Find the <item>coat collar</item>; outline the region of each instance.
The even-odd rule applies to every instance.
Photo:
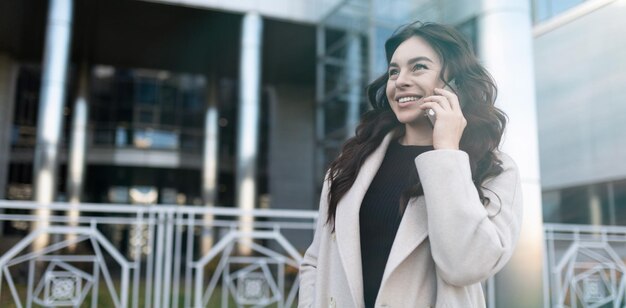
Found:
[[[339,253],[347,278],[353,299],[357,307],[364,307],[362,269],[360,242],[359,214],[362,201],[383,160],[390,142],[396,134],[392,131],[386,135],[380,145],[365,161],[361,167],[353,185],[338,203],[335,221],[336,236]],[[425,204],[422,197],[420,203],[412,199],[405,211],[390,253],[381,283],[381,288],[394,269],[426,238],[427,232]]]
[[[428,234],[428,230],[426,206],[424,196],[411,199],[408,204],[403,215],[390,252],[384,272],[379,291],[383,289],[385,283],[391,274],[426,238]]]

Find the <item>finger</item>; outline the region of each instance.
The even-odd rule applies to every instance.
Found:
[[[434,91],[437,94],[445,97],[449,101],[450,105],[453,110],[459,110],[461,109],[460,104],[458,97],[454,92],[444,89],[439,88],[435,88]]]
[[[436,102],[446,110],[453,110],[452,106],[446,97],[439,95],[435,95],[427,97],[422,101],[429,102]]]
[[[418,107],[423,110],[430,109],[434,110],[436,114],[440,114],[446,111],[438,102],[424,102]]]

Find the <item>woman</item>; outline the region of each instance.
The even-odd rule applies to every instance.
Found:
[[[466,40],[453,28],[433,23],[415,23],[399,29],[385,44],[389,71],[369,85],[367,92],[373,109],[365,114],[354,136],[346,142],[339,157],[331,164],[322,190],[319,219],[313,242],[306,252],[301,266],[299,307],[486,307],[480,282],[497,273],[506,263],[512,254],[519,235],[522,213],[522,205],[519,174],[511,158],[497,149],[506,124],[505,114],[495,107],[496,87],[488,72],[479,64]],[[425,115],[432,111],[436,120],[432,122]]]

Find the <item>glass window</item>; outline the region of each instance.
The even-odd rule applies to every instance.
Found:
[[[594,223],[605,225],[611,225],[611,212],[609,198],[609,194],[608,183],[597,183],[589,186],[590,192],[590,202],[591,223]],[[593,219],[598,219],[594,222]],[[597,217],[593,215],[599,215]]]
[[[551,2],[550,0],[552,16],[555,16],[564,12],[576,6],[584,1],[585,0],[552,0]]]
[[[544,222],[548,222],[557,223],[561,222],[560,217],[560,210],[559,212],[561,201],[561,194],[559,190],[553,191],[542,192],[542,202],[543,218]]]
[[[163,109],[161,115],[160,123],[165,126],[170,126],[170,127],[178,124],[176,120],[177,119],[176,115],[176,111],[172,109]]]
[[[621,180],[613,182],[613,202],[614,200],[616,219],[615,217],[616,224],[621,225],[626,225],[626,180]]]
[[[154,80],[143,78],[137,81],[136,101],[141,104],[154,105],[157,103],[158,89],[157,85]]]
[[[556,222],[578,224],[586,224],[607,225],[611,223],[611,212],[609,204],[609,200],[607,183],[597,183],[593,184],[562,189],[560,192],[560,199],[558,208],[560,219],[554,219],[555,215],[549,211],[555,208],[551,203],[556,202],[557,198],[545,193],[542,196],[547,197],[544,201],[544,205],[549,207],[544,209],[544,213],[552,214],[552,216],[548,215],[546,219],[551,218],[552,220],[546,220],[546,222]]]
[[[533,21],[534,23],[538,23],[542,22],[546,20],[550,17],[550,5],[549,0],[535,0],[531,3],[533,3]]]
[[[154,113],[152,110],[141,110],[139,113],[139,115],[138,122],[144,124],[150,124],[154,122],[155,118]]]
[[[579,187],[567,188],[561,191],[560,217],[562,223],[572,223],[585,224],[589,223],[589,209],[588,204],[589,196],[589,192],[586,186],[580,186]]]
[[[477,54],[477,42],[478,44],[477,37],[477,22],[476,18],[473,18],[463,23],[456,26],[456,29],[460,32],[461,32],[471,45],[474,52],[475,53]]]
[[[570,9],[580,4],[586,0],[533,0],[533,23],[539,23],[545,21]]]
[[[183,92],[182,96],[183,102],[183,108],[186,110],[199,110],[202,105],[202,97],[201,93],[198,92],[200,91],[192,91],[191,90]]]
[[[175,108],[178,93],[177,89],[174,86],[165,84],[163,87],[161,87],[160,105],[164,107],[165,108]]]
[[[152,148],[179,148],[181,144],[181,131],[190,128],[196,130],[202,130],[204,118],[203,110],[206,84],[204,77],[199,75],[166,73],[159,71],[140,69],[120,69],[114,68],[109,76],[103,77],[93,73],[93,84],[91,88],[92,108],[90,115],[94,128],[95,140],[100,144],[107,144],[120,146],[131,145]],[[159,132],[145,133],[145,129],[152,129]],[[126,132],[120,131],[118,127],[123,127]]]

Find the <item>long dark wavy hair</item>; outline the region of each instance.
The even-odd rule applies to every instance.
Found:
[[[456,86],[453,88],[463,105],[463,114],[468,122],[461,138],[459,147],[469,155],[473,183],[476,187],[481,201],[486,206],[490,200],[484,196],[482,184],[485,180],[502,172],[501,161],[497,158],[495,151],[500,143],[507,120],[505,113],[494,106],[497,93],[497,87],[492,77],[478,61],[468,41],[454,28],[441,24],[417,22],[398,28],[384,44],[388,64],[398,46],[407,39],[416,36],[425,40],[437,53],[443,65],[439,77],[447,86],[449,80],[455,79]],[[327,223],[331,225],[333,230],[338,202],[343,197],[353,184],[362,165],[368,156],[380,145],[383,139],[390,131],[394,131],[396,137],[404,136],[404,125],[398,121],[390,106],[386,94],[387,72],[368,85],[367,90],[368,101],[374,108],[363,115],[354,136],[346,141],[339,156],[331,163],[327,179],[329,183]],[[399,206],[404,210],[411,198],[424,194],[420,181],[402,193]]]

